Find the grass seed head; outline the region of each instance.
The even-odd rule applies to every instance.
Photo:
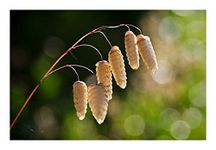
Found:
[[[86,82],[80,81],[76,81],[75,83],[74,81],[73,88],[73,97],[74,105],[76,109],[77,115],[80,120],[83,120],[85,117],[85,115],[87,111],[87,87],[85,83]]]
[[[138,49],[136,43],[136,37],[132,31],[127,31],[125,34],[124,40],[126,53],[129,64],[132,69],[137,70],[139,67],[139,56]]]
[[[98,124],[102,124],[104,121],[107,113],[108,105],[108,98],[105,93],[105,90],[103,84],[92,84],[88,86],[88,100],[90,108],[94,117],[98,123]]]
[[[149,37],[147,36],[145,36],[141,34],[137,36],[137,44],[139,52],[144,62],[147,67],[151,72],[151,74],[154,74],[157,69],[158,69],[158,65],[155,52],[153,48],[152,44]]]
[[[96,72],[97,82],[98,84],[102,83],[104,85],[106,96],[107,94],[108,100],[110,100],[112,99],[112,92],[113,94],[112,87],[112,78],[111,67],[109,63],[110,62],[108,62],[105,60],[101,61],[100,61],[96,63]]]
[[[115,80],[118,86],[119,86],[123,89],[125,89],[127,84],[127,79],[126,74],[124,61],[123,56],[118,46],[113,46],[109,52],[108,56],[109,62],[111,66],[111,70]]]

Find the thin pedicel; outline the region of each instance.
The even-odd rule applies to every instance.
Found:
[[[77,80],[80,80],[80,78],[77,72],[74,67],[78,67],[83,68],[87,70],[93,74],[95,74],[92,70],[84,66],[76,64],[67,64],[65,65],[60,67],[50,72],[49,75],[53,74],[53,73],[62,69],[65,68],[69,67],[70,68],[74,71],[77,77]]]
[[[101,60],[103,60],[103,58],[99,50],[95,47],[89,44],[80,44],[79,46],[79,43],[87,37],[91,35],[96,33],[100,33],[104,36],[106,41],[107,41],[111,48],[111,49],[116,46],[112,46],[112,45],[106,36],[102,31],[102,30],[109,29],[113,29],[121,27],[127,27],[128,31],[130,31],[130,27],[132,27],[140,32],[141,36],[142,35],[142,31],[137,27],[131,24],[118,24],[120,25],[112,26],[103,26],[96,28],[89,32],[84,35],[80,38],[70,47],[64,52],[60,55],[60,56],[47,71],[42,77],[38,83],[34,88],[29,95],[21,108],[18,112],[10,125],[10,129],[12,129],[17,120],[20,116],[26,106],[31,99],[34,94],[41,84],[48,76],[57,71],[67,67],[71,68],[76,74],[78,81],[80,80],[78,74],[74,68],[75,67],[81,67],[86,69],[93,73],[90,69],[84,66],[75,64],[67,64],[56,69],[54,69],[56,66],[61,60],[63,58],[69,53],[70,53],[74,50],[79,47],[90,47],[97,51],[100,56]],[[121,76],[125,79],[118,79],[117,83],[121,86],[119,87],[125,88],[126,86],[126,73],[121,74]],[[111,69],[114,69],[117,64],[112,64],[112,60],[114,60],[116,61],[116,58],[114,59],[114,55],[113,55],[110,60],[111,60]],[[148,48],[149,46],[154,53],[153,47],[152,49],[151,44],[149,40],[148,43],[141,43],[144,44],[148,44]],[[123,58],[119,59],[122,61],[121,67],[125,68],[124,67],[124,63],[123,56],[120,56]],[[156,57],[153,55],[149,55],[148,57],[154,56],[153,60],[156,61]],[[120,49],[116,54],[121,53]],[[98,121],[101,123],[102,123],[104,118],[102,118],[102,122]],[[103,85],[99,85],[102,87],[103,87]],[[124,70],[123,68],[123,72],[125,72]],[[147,58],[150,59],[152,58]]]
[[[81,44],[76,46],[75,45],[74,49],[81,47],[90,47],[94,49],[95,51],[96,49],[96,52],[100,55],[100,59],[103,60],[103,56],[102,55],[98,49],[92,45],[88,44]]]
[[[10,129],[12,129],[17,120],[30,100],[31,98],[39,87],[46,77],[48,77],[50,73],[54,68],[60,61],[60,60],[70,52],[75,49],[73,48],[79,44],[77,43],[79,43],[88,36],[93,34],[97,31],[101,29],[99,28],[101,27],[97,28],[87,33],[80,38],[69,48],[59,57],[47,71],[40,80],[39,82],[34,88],[31,92],[21,108],[18,112],[10,125]]]
[[[94,33],[101,33],[104,37],[110,46],[111,48],[112,46],[112,44],[111,43],[105,34],[101,31],[98,31]]]

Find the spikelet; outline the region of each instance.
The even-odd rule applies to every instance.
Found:
[[[156,57],[155,52],[153,48],[152,44],[149,37],[147,36],[145,36],[141,34],[137,36],[137,44],[139,52],[148,69],[151,71],[151,75],[152,73],[153,75],[158,68],[157,60]]]
[[[74,81],[73,88],[73,95],[74,105],[76,109],[77,115],[79,119],[79,120],[83,120],[85,117],[85,115],[87,111],[87,87],[85,83],[86,82],[80,81],[76,81],[75,83]]]
[[[112,99],[112,92],[113,94],[112,87],[112,78],[111,67],[109,63],[105,60],[103,60],[96,63],[96,72],[97,82],[98,84],[102,83],[105,89],[105,93],[107,96],[109,101],[110,100]]]
[[[111,70],[115,80],[118,86],[119,86],[123,89],[125,88],[127,83],[127,79],[125,69],[124,61],[123,56],[118,46],[113,46],[109,52],[108,57],[109,62],[111,66]]]
[[[132,31],[127,31],[125,34],[124,40],[125,44],[125,48],[127,57],[129,64],[132,69],[137,70],[139,67],[139,56],[138,49],[136,43],[136,37]]]
[[[90,108],[94,117],[98,123],[99,124],[103,123],[105,119],[107,113],[108,105],[108,100],[106,95],[105,92],[104,86],[101,84],[92,84],[88,86],[88,100]]]

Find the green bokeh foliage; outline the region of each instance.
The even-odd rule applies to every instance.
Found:
[[[98,125],[94,119],[89,108],[86,117],[83,121],[78,121],[72,99],[72,83],[76,81],[76,77],[72,71],[68,69],[58,72],[52,75],[44,81],[27,106],[12,130],[10,131],[11,139],[78,139],[87,140],[110,139],[160,139],[164,140],[177,139],[206,139],[206,64],[206,12],[202,10],[185,11],[146,11],[142,10],[130,11],[116,11],[112,10],[108,11],[68,11],[29,11],[11,10],[10,34],[11,36],[11,64],[10,69],[11,73],[10,106],[10,119],[11,121],[24,102],[27,96],[43,75],[56,59],[79,38],[90,30],[103,25],[114,25],[124,23],[131,23],[141,28],[144,33],[151,37],[153,45],[157,54],[159,65],[165,64],[165,75],[157,81],[153,79],[147,71],[142,61],[140,60],[141,65],[138,71],[134,71],[129,68],[126,57],[124,58],[126,66],[128,81],[127,89],[123,90],[116,86],[115,82],[113,82],[114,93],[113,98],[109,103],[108,113],[105,121],[102,125]],[[84,65],[95,71],[95,63],[99,60],[99,56],[91,48],[79,48],[73,52],[73,56],[68,55],[60,62],[59,66],[68,63],[75,63]],[[104,32],[110,40],[113,45],[119,45],[124,55],[125,56],[124,45],[124,35],[126,28],[105,30]],[[83,43],[91,43],[99,49],[106,60],[110,47],[99,33],[87,38]],[[81,69],[77,69],[82,80],[86,81],[90,74],[85,70]],[[178,132],[182,130],[190,132],[187,134]],[[176,124],[179,120],[186,124]],[[167,81],[161,85],[160,81]],[[138,31],[132,29],[137,35]]]

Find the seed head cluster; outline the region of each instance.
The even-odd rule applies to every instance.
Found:
[[[80,120],[83,120],[85,117],[87,106],[87,87],[85,83],[86,82],[80,81],[76,81],[75,83],[74,81],[73,88],[73,97],[74,105],[76,109],[77,115]]]
[[[105,89],[105,93],[107,96],[109,101],[110,100],[112,99],[112,92],[113,94],[112,87],[112,75],[110,63],[105,60],[101,61],[100,61],[96,63],[96,70],[97,84],[98,84],[102,83]]]
[[[78,118],[82,121],[85,117],[87,106],[87,102],[88,102],[92,113],[98,124],[102,124],[105,120],[108,108],[108,103],[112,98],[113,91],[112,84],[112,75],[116,83],[120,88],[125,89],[127,84],[127,79],[125,67],[124,60],[123,56],[119,47],[115,45],[116,46],[112,46],[108,54],[108,60],[102,60],[97,62],[95,66],[96,66],[96,76],[97,80],[96,84],[91,84],[87,87],[83,81],[76,81],[73,85],[73,97],[74,103],[77,113]],[[128,63],[133,70],[137,70],[139,67],[139,54],[147,67],[151,74],[154,74],[158,67],[156,56],[151,42],[149,37],[142,34],[140,34],[137,36],[131,31],[126,31],[124,39],[125,49]]]
[[[115,26],[103,26],[96,28],[82,36],[82,37],[60,56],[44,75],[39,82],[32,91],[10,125],[10,128],[12,128],[16,122],[21,113],[24,109],[29,101],[44,79],[53,73],[69,66],[75,72],[78,81],[74,82],[72,91],[73,93],[73,100],[74,106],[76,110],[76,114],[79,120],[83,120],[87,111],[88,103],[92,113],[98,124],[102,124],[106,118],[108,107],[108,103],[112,98],[113,91],[112,82],[112,76],[116,83],[120,88],[125,89],[127,85],[127,78],[124,59],[122,52],[118,46],[116,45],[113,46],[106,36],[101,30],[107,29],[123,27],[127,27],[128,29],[124,36],[124,45],[127,59],[129,65],[133,70],[137,70],[140,66],[139,59],[140,55],[147,68],[152,75],[157,71],[158,65],[156,55],[149,37],[142,34],[136,35],[130,30],[130,26],[136,29],[141,33],[142,31],[137,27],[131,24],[120,24]],[[95,64],[96,68],[96,81],[94,84],[86,85],[85,81],[80,81],[79,75],[73,67],[80,67],[85,69],[93,73],[93,71],[86,67],[82,65],[74,64],[67,64],[55,69],[55,67],[60,61],[64,56],[73,50],[80,47],[86,47],[90,47],[97,51],[101,58],[101,61],[99,61]],[[103,56],[97,48],[92,45],[88,44],[79,44],[84,38],[95,33],[101,33],[109,44],[111,48],[108,54],[108,60],[103,60]]]

